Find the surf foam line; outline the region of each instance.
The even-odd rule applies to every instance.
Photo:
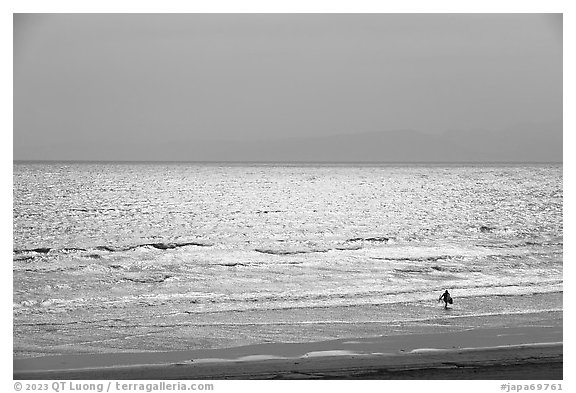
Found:
[[[399,324],[407,322],[423,322],[450,319],[460,319],[480,317],[490,316],[511,315],[523,315],[558,312],[562,312],[562,309],[554,308],[555,309],[537,310],[527,310],[511,312],[501,312],[483,313],[463,315],[444,315],[436,317],[418,318],[392,320],[362,320],[358,321],[342,320],[329,320],[307,321],[289,322],[291,321],[275,322],[245,322],[233,323],[227,322],[205,323],[200,323],[196,324],[192,322],[184,323],[180,325],[201,326],[263,326],[276,325],[283,326],[306,325],[329,325],[334,324],[353,325],[357,324],[372,323]],[[158,325],[149,325],[153,327]]]
[[[374,298],[380,298],[369,303],[340,303],[336,306],[374,305],[394,303],[415,304],[437,299],[436,292],[425,288],[419,288],[411,290],[396,291],[390,290],[372,290],[337,293],[324,293],[294,294],[283,293],[249,294],[241,296],[232,296],[221,294],[213,294],[213,296],[199,296],[195,294],[188,297],[179,295],[175,297],[169,296],[144,295],[134,299],[150,301],[156,300],[161,301],[178,299],[184,301],[192,301],[196,304],[226,303],[231,304],[268,304],[273,305],[280,302],[308,302],[302,307],[315,307],[309,303],[315,301],[346,300],[353,301]],[[489,289],[493,290],[519,287],[526,288],[527,292],[517,293],[492,293],[491,296],[500,296],[504,297],[517,296],[527,296],[545,293],[550,294],[563,292],[563,290],[556,287],[549,287],[562,284],[563,280],[550,280],[538,282],[528,281],[519,283],[496,285],[474,285],[450,288],[453,293],[463,292],[456,297],[459,299],[476,298],[478,293],[465,293],[471,289]],[[388,301],[384,297],[391,296],[398,297],[408,295],[419,295],[415,298],[401,301],[395,299]],[[325,304],[318,304],[317,307],[324,308]],[[300,308],[295,305],[286,308]]]
[[[384,324],[391,326],[402,325],[406,323],[427,322],[433,322],[439,320],[454,320],[470,318],[498,316],[505,315],[519,315],[542,314],[558,312],[564,311],[558,307],[553,309],[513,311],[471,314],[463,315],[443,315],[435,317],[401,319],[391,320],[359,320],[355,321],[347,320],[320,320],[298,321],[281,321],[259,322],[203,322],[197,323],[189,321],[177,323],[143,324],[127,324],[121,326],[130,327],[135,326],[153,328],[175,328],[183,326],[207,327],[214,326],[222,327],[227,326],[279,326],[332,325],[336,324],[345,325]],[[87,324],[107,321],[109,320],[98,320],[90,321],[84,320],[75,322],[78,323]],[[135,316],[130,319],[151,319],[151,316]],[[168,314],[173,316],[190,313],[181,313],[176,312]],[[42,325],[65,325],[57,323],[42,323]],[[28,323],[23,325],[33,326],[38,324]],[[166,319],[166,315],[154,317]],[[110,319],[110,321],[115,321],[119,319]]]
[[[173,300],[178,303],[184,308],[177,311],[162,314],[163,318],[169,315],[196,315],[217,314],[233,312],[270,311],[280,311],[310,309],[332,309],[368,306],[381,306],[387,304],[421,305],[436,301],[437,297],[423,294],[414,299],[401,301],[394,299],[382,299],[383,294],[373,293],[364,296],[346,298],[344,302],[340,302],[341,297],[316,297],[311,299],[287,298],[272,299],[268,297],[259,299],[225,299],[221,297],[208,299],[181,297]],[[85,299],[79,302],[55,299],[59,305],[64,304],[71,309],[86,308],[102,310],[119,307],[128,309],[137,303],[139,307],[165,307],[166,297],[158,298],[149,296],[129,298],[128,302],[125,298],[116,300],[112,299],[104,303],[93,305],[88,305]],[[564,292],[555,288],[542,288],[537,292],[532,287],[530,293],[500,294],[490,296],[508,297],[531,296],[545,294],[560,294]],[[15,312],[17,304],[19,314],[30,312],[38,312],[37,308],[21,303],[15,303]],[[221,307],[201,310],[190,309],[187,305],[194,307],[198,304],[220,304]],[[472,298],[478,295],[470,295],[468,296],[458,296],[459,299]],[[154,281],[146,282],[162,282],[166,278],[160,277]],[[51,309],[45,309],[41,314],[48,313]],[[301,303],[296,303],[300,300],[309,300]],[[528,311],[546,311],[549,309]],[[139,318],[135,315],[130,318]],[[143,301],[148,303],[141,305]],[[463,316],[475,316],[473,314]]]

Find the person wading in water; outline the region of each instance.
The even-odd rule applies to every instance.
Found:
[[[440,297],[438,300],[439,301],[443,300],[445,303],[445,304],[444,308],[446,309],[448,308],[448,304],[452,304],[453,302],[448,290],[446,290]]]

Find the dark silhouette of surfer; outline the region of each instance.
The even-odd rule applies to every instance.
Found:
[[[439,301],[443,300],[445,304],[444,308],[446,309],[448,308],[448,304],[452,304],[453,302],[448,290],[447,290],[439,297],[438,301]]]

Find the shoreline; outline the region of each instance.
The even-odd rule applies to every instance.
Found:
[[[101,354],[61,355],[22,359],[14,359],[13,379],[298,379],[302,378],[327,379],[563,379],[562,321],[551,319],[542,325],[492,328],[478,328],[455,332],[397,335],[303,343],[275,343],[257,344],[231,348],[181,351]]]
[[[441,354],[417,353],[403,355],[369,356],[344,355],[294,359],[280,359],[195,363],[182,363],[69,370],[14,373],[14,380],[41,380],[45,379],[88,380],[114,379],[119,380],[219,380],[223,379],[248,380],[293,379],[474,379],[563,380],[563,344],[544,344],[536,347],[489,348],[478,350],[465,350],[447,351]]]

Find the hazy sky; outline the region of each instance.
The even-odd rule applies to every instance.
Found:
[[[562,16],[549,14],[34,14],[17,14],[14,18],[14,159],[148,159],[154,149],[167,149],[160,157],[171,158],[170,145],[192,145],[207,140],[250,140],[296,136],[321,136],[393,130],[414,130],[429,134],[481,130],[501,130],[521,124],[553,124],[555,133],[562,132]]]

